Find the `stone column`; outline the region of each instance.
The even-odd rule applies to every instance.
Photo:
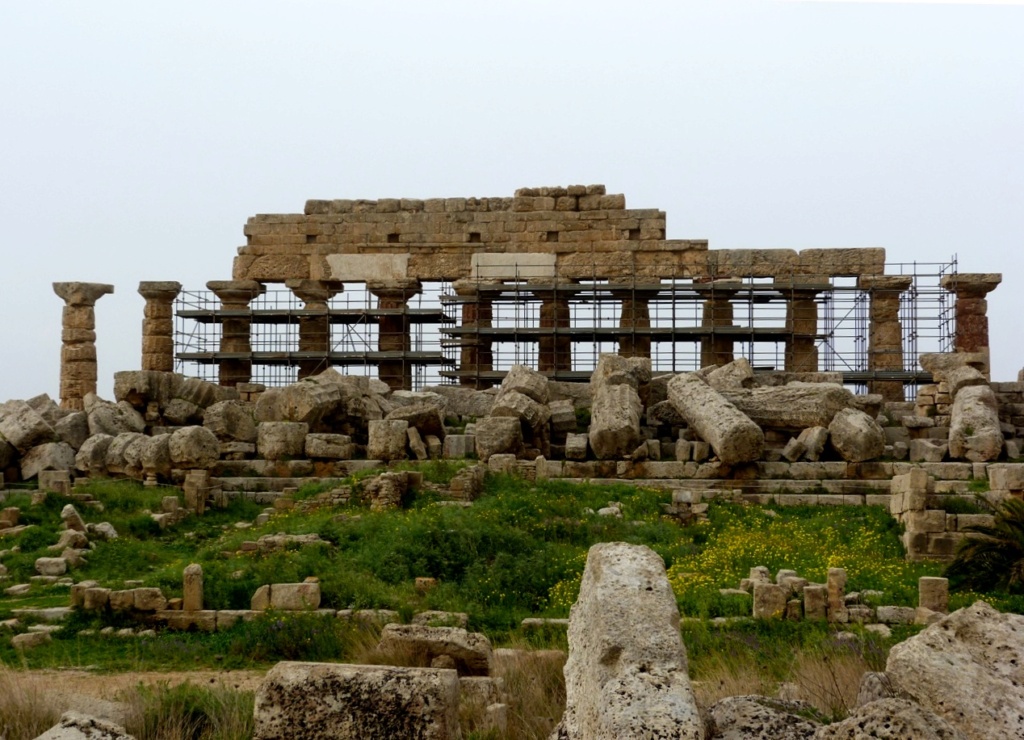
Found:
[[[570,300],[572,293],[562,290],[557,290],[558,284],[550,280],[537,281],[545,286],[532,289],[533,295],[541,301],[539,316],[539,327],[550,331],[540,333],[538,340],[538,372],[553,374],[563,371],[567,372],[572,370],[572,352]]]
[[[460,384],[481,390],[492,386],[493,382],[479,377],[480,373],[490,372],[493,368],[492,339],[469,331],[459,335],[460,349],[459,369],[461,373],[469,373],[473,375],[460,377]],[[481,281],[463,279],[453,282],[453,290],[463,301],[461,305],[461,325],[464,330],[483,329],[492,328],[492,299],[481,297],[479,289]]]
[[[139,283],[138,293],[146,299],[142,329],[142,346],[141,369],[145,371],[173,372],[174,361],[173,316],[173,302],[182,289],[181,283],[170,281],[143,281]]]
[[[941,287],[956,294],[956,329],[954,347],[956,352],[989,353],[989,332],[986,295],[993,290],[1001,283],[1002,275],[997,273],[982,274],[962,273],[956,273],[943,276],[940,282]]]
[[[343,290],[343,283],[301,279],[288,279],[285,284],[304,304],[304,314],[298,319],[299,329],[298,352],[303,353],[319,353],[321,357],[309,359],[299,359],[298,364],[298,378],[300,379],[325,371],[330,365],[328,355],[331,349],[330,336],[330,322],[328,302],[332,297]]]
[[[816,345],[816,337],[818,330],[818,306],[816,297],[820,290],[787,286],[781,289],[787,300],[786,328],[789,333],[785,347],[785,370],[791,372],[817,372],[819,368],[818,363],[818,351]]]
[[[613,298],[620,301],[621,307],[619,326],[625,331],[619,336],[619,355],[626,357],[651,357],[651,338],[649,334],[638,335],[632,332],[633,329],[650,329],[649,301],[647,295],[638,295],[632,290],[615,290],[611,292]]]
[[[894,275],[861,275],[858,280],[858,287],[870,294],[868,350],[868,371],[902,371],[904,362],[902,341],[903,333],[899,313],[901,295],[912,285],[912,276]],[[881,394],[886,401],[905,401],[903,380],[873,380],[868,381],[868,393]]]
[[[712,334],[701,339],[701,367],[728,364],[734,360],[734,337],[729,334],[714,334],[715,329],[734,326],[734,309],[732,300],[736,292],[741,286],[741,280],[733,278],[724,278],[710,281],[696,287],[706,294],[703,306],[702,328],[712,330]]]
[[[97,377],[95,319],[94,307],[97,300],[104,295],[114,293],[114,286],[107,284],[71,282],[53,282],[53,291],[65,301],[62,317],[62,341],[60,386],[61,408],[79,410],[84,409],[84,397],[89,393],[95,393],[97,388]]]
[[[251,381],[252,371],[251,348],[251,325],[250,302],[265,291],[265,287],[259,282],[252,280],[232,280],[228,281],[209,281],[206,286],[221,300],[221,311],[233,313],[223,317],[219,352],[239,355],[235,357],[221,359],[219,366],[219,385],[233,387],[240,383],[247,383]]]
[[[367,282],[367,289],[378,298],[378,309],[391,312],[378,318],[378,351],[382,353],[390,353],[394,356],[378,361],[378,378],[396,390],[412,388],[411,364],[406,356],[411,349],[410,327],[411,323],[407,311],[408,300],[421,291],[422,287],[418,279],[405,279],[382,282]]]

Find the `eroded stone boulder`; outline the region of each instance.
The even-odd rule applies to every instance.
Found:
[[[876,421],[862,411],[850,407],[837,412],[828,428],[830,440],[834,449],[848,462],[860,462],[877,458],[883,454],[885,445],[885,433]]]
[[[846,719],[820,728],[813,736],[814,740],[869,740],[876,738],[883,740],[966,740],[966,736],[955,727],[933,712],[905,699],[895,698],[885,698],[858,707]]]
[[[443,440],[446,434],[444,423],[443,413],[439,405],[431,403],[414,404],[399,406],[385,416],[386,421],[401,420],[406,421],[409,427],[413,427],[420,431],[421,436],[433,435]]]
[[[289,460],[303,457],[305,450],[305,441],[310,427],[304,422],[270,421],[260,423],[257,428],[257,450],[260,456],[268,460]]]
[[[486,461],[494,454],[518,454],[522,451],[523,445],[522,427],[519,419],[511,417],[485,417],[477,422],[475,428],[475,446],[477,455],[481,461]]]
[[[122,726],[111,721],[68,710],[62,715],[57,725],[37,737],[36,740],[135,740],[134,736],[128,734]]]
[[[256,740],[364,740],[370,738],[417,738],[421,740],[452,740],[460,736],[458,721],[459,681],[456,671],[448,669],[410,668],[338,664],[281,662],[269,671],[256,693],[254,715]]]
[[[203,413],[203,426],[211,431],[221,441],[255,442],[257,437],[256,425],[253,410],[249,404],[234,400],[227,400],[218,402],[208,407]]]
[[[806,711],[807,707],[799,703],[752,695],[730,697],[718,701],[707,709],[715,727],[715,732],[712,737],[717,740],[812,740],[820,724],[801,717],[797,712]]]
[[[972,606],[956,611],[891,649],[886,668],[886,674],[896,689],[910,696],[922,706],[938,715],[972,740],[1024,737],[1024,615],[999,613],[985,602],[976,602]]]
[[[201,426],[191,426],[175,430],[170,436],[169,449],[171,460],[174,466],[183,469],[208,469],[218,460],[220,452],[219,442],[213,432]]]
[[[20,453],[24,454],[33,447],[51,441],[55,440],[55,433],[53,429],[40,414],[25,402],[17,399],[0,404],[0,438],[4,439]]]
[[[103,476],[107,474],[106,459],[109,448],[115,437],[105,434],[100,434],[89,437],[83,444],[76,455],[75,468],[90,475],[97,476]]]
[[[1003,450],[1004,439],[999,419],[997,398],[989,385],[965,386],[957,394],[952,405],[949,438],[949,454],[953,459],[964,458],[974,462],[995,461]]]
[[[591,422],[588,434],[591,449],[598,459],[621,459],[630,456],[640,442],[640,420],[642,409],[640,398],[635,388],[627,382],[614,384],[608,383],[597,386],[593,398],[591,410]]]
[[[668,582],[662,558],[646,547],[617,543],[601,543],[590,548],[578,599],[571,609],[569,629],[569,656],[565,667],[567,706],[555,736],[573,740],[615,740],[632,737],[704,739],[704,727],[688,678],[686,652],[679,633],[679,615],[674,594]]]
[[[380,460],[387,462],[406,458],[406,449],[408,438],[407,432],[409,425],[405,420],[397,419],[393,420],[374,420],[369,422],[368,429],[367,458],[371,459]]]
[[[48,470],[71,470],[75,469],[76,454],[74,449],[68,444],[64,442],[51,442],[31,448],[21,459],[21,476],[23,480],[29,480],[38,476],[41,471]]]

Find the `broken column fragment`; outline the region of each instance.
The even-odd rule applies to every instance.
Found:
[[[668,386],[669,400],[690,425],[713,449],[723,463],[734,464],[756,460],[763,454],[765,440],[761,428],[721,394],[713,389],[700,377],[691,373],[683,373],[670,380]]]
[[[102,296],[114,292],[114,286],[109,284],[70,282],[54,282],[53,291],[65,301],[62,317],[62,341],[60,387],[61,408],[83,410],[85,396],[97,391],[97,377],[95,319],[95,303]]]

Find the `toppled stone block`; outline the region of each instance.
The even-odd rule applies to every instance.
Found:
[[[216,436],[211,431],[200,426],[191,426],[175,430],[170,436],[169,445],[169,451],[172,463],[176,467],[184,469],[208,469],[218,460],[220,452],[220,446]]]
[[[713,449],[723,463],[734,464],[759,459],[764,450],[764,434],[758,426],[718,392],[713,389],[696,374],[682,373],[671,380],[668,386],[669,400],[690,425]]]
[[[455,668],[461,676],[488,676],[491,670],[492,650],[490,642],[482,633],[471,633],[459,627],[433,627],[416,624],[388,624],[382,631],[378,650],[387,653],[398,653],[418,666],[431,667],[439,656],[445,656],[454,662],[449,667]]]
[[[965,387],[957,395],[952,406],[949,439],[949,454],[952,459],[965,459],[975,462],[995,461],[1002,452],[1004,441],[1002,429],[999,421],[997,400],[991,388],[987,385]]]
[[[52,427],[47,423],[43,417],[24,401],[12,400],[0,405],[0,438],[4,439],[22,454],[26,453],[33,447],[54,440],[56,436]]]
[[[257,427],[257,451],[260,456],[268,460],[285,460],[301,458],[305,452],[306,437],[309,431],[309,426],[303,422],[270,421],[260,423]]]
[[[523,449],[523,440],[521,424],[517,418],[507,417],[485,417],[477,422],[475,428],[475,441],[477,456],[482,461],[487,461],[491,455],[507,453],[518,455]]]
[[[642,408],[639,396],[634,388],[625,382],[621,384],[606,384],[598,386],[594,394],[591,412],[591,422],[588,435],[590,446],[597,458],[602,460],[626,458],[636,449],[640,439],[640,419]]]
[[[367,448],[367,456],[371,459],[378,459],[386,462],[390,461],[406,459],[407,433],[409,425],[406,420],[378,420],[370,421],[368,425],[369,434]]]
[[[385,420],[405,420],[409,427],[417,429],[421,435],[433,435],[443,440],[446,436],[443,413],[439,405],[428,403],[400,406],[386,415]]]
[[[449,740],[458,736],[459,679],[455,670],[380,666],[283,662],[270,669],[255,695],[255,740],[287,738],[291,740],[361,740],[369,738],[419,738],[423,740]]]
[[[862,411],[846,407],[836,412],[828,428],[831,443],[834,449],[848,462],[861,462],[881,457],[885,446],[885,435],[878,423]]]
[[[257,429],[254,417],[253,407],[249,404],[234,400],[227,400],[218,402],[208,407],[203,414],[203,426],[211,431],[221,441],[255,442],[257,438]]]

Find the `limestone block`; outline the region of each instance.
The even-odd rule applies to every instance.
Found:
[[[40,557],[36,559],[34,566],[37,573],[44,576],[63,576],[67,571],[67,561],[63,558]]]
[[[949,588],[948,579],[939,577],[920,577],[919,582],[919,606],[935,612],[944,613],[948,612]]]
[[[956,395],[951,414],[949,441],[949,456],[955,459],[967,459],[973,462],[984,462],[996,460],[1002,451],[1004,439],[998,416],[998,404],[992,389],[987,385],[965,387]]]
[[[545,405],[549,403],[549,396],[548,377],[524,365],[513,365],[508,371],[499,388],[498,398],[504,393],[512,391],[520,393],[528,397],[538,404]]]
[[[991,490],[1019,491],[1024,490],[1024,464],[1020,463],[990,464],[987,469]]]
[[[59,440],[67,443],[76,451],[80,449],[82,445],[89,436],[88,417],[84,411],[76,411],[65,416],[56,421],[53,426],[54,431]]]
[[[71,470],[75,469],[76,454],[74,449],[65,442],[50,442],[31,448],[21,459],[21,476],[23,480],[29,480],[36,477],[43,471],[52,471]]]
[[[135,610],[149,612],[162,611],[167,608],[167,600],[159,588],[153,588],[142,587],[133,589],[133,605]]]
[[[305,582],[301,583],[270,584],[269,607],[278,610],[292,611],[313,610],[318,609],[321,601],[321,591],[319,582]]]
[[[233,400],[219,401],[205,409],[203,416],[203,426],[215,434],[218,440],[223,441],[256,442],[257,437],[257,430],[252,406],[241,401]]]
[[[686,652],[678,630],[678,609],[660,557],[646,547],[617,543],[601,543],[590,548],[578,598],[570,613],[569,656],[564,671],[566,679],[566,709],[558,730],[566,740],[608,740],[627,737],[666,737],[704,740],[704,728],[688,678]]]
[[[354,446],[350,436],[341,434],[319,433],[309,433],[305,439],[305,458],[320,459],[345,460],[352,459],[354,455]]]
[[[854,397],[847,389],[838,385],[794,382],[782,387],[761,387],[723,391],[722,395],[740,411],[762,428],[774,428],[790,430],[801,430],[815,426],[828,427],[837,412],[854,406]]]
[[[170,446],[171,434],[162,434],[147,438],[140,448],[140,461],[143,472],[148,476],[169,477],[172,469]]]
[[[491,673],[492,651],[490,641],[481,633],[471,633],[459,627],[434,627],[418,624],[389,624],[382,630],[378,650],[386,654],[390,653],[397,654],[421,667],[431,667],[441,655],[451,659],[449,667],[455,668],[461,676],[487,676]]]
[[[764,449],[764,434],[756,424],[722,395],[710,387],[697,374],[683,373],[669,381],[668,388],[669,400],[690,425],[713,449],[723,463],[734,464],[759,459]]]
[[[576,431],[577,421],[574,406],[570,400],[557,400],[549,403],[551,430],[556,433],[570,433]]]
[[[838,410],[828,428],[831,444],[844,459],[851,462],[860,462],[881,457],[885,446],[885,435],[878,423],[862,411],[850,408]]]
[[[625,357],[621,355],[608,353],[599,354],[597,365],[591,377],[590,385],[593,394],[600,387],[606,385],[627,385],[635,390],[639,390],[641,386],[650,382],[651,378],[651,363],[650,358],[636,357]]]
[[[419,738],[423,740],[449,740],[458,736],[459,679],[455,670],[381,666],[280,662],[268,672],[256,693],[254,715],[256,740],[287,738],[291,740],[361,740],[365,738]]]
[[[384,416],[386,420],[405,420],[410,427],[415,427],[423,435],[433,435],[443,440],[446,436],[443,413],[437,404],[430,403],[415,404],[400,406]]]
[[[828,592],[827,587],[819,585],[810,585],[804,587],[803,591],[804,599],[804,614],[806,619],[826,619],[828,614]]]
[[[518,419],[510,417],[486,417],[476,422],[475,441],[477,456],[482,461],[487,461],[491,455],[504,453],[519,454],[523,445],[522,428]]]
[[[12,636],[11,643],[15,650],[22,651],[39,647],[50,642],[52,638],[48,632],[29,632]]]
[[[753,589],[753,617],[760,619],[780,618],[785,616],[789,590],[780,585],[769,583],[755,583]]]
[[[948,452],[949,444],[930,439],[915,439],[910,441],[909,448],[909,458],[911,462],[941,462]]]
[[[409,424],[406,420],[378,420],[368,422],[368,435],[367,454],[368,458],[386,461],[406,459],[407,433]]]
[[[832,622],[844,623],[848,621],[848,614],[845,603],[847,575],[843,568],[830,568],[827,575],[828,619]]]
[[[109,595],[108,602],[110,609],[115,612],[124,612],[131,611],[134,607],[134,590],[129,589],[125,590],[112,590]]]
[[[184,569],[183,576],[183,611],[203,611],[203,571],[201,565],[192,563]]]
[[[846,719],[818,728],[813,740],[850,740],[864,738],[904,738],[916,740],[966,740],[966,736],[958,729],[932,711],[904,698],[886,697],[866,704],[857,708]]]
[[[550,419],[550,411],[546,405],[542,405],[525,395],[516,391],[503,389],[496,398],[491,410],[491,417],[510,417],[518,419],[529,427],[536,434],[546,427]]]
[[[920,355],[919,362],[922,368],[933,376],[936,383],[947,381],[951,372],[961,367],[971,367],[979,371],[983,374],[987,373],[989,362],[988,354],[984,352],[955,352],[953,353],[928,353]]]
[[[444,438],[442,456],[446,459],[463,459],[470,457],[476,453],[475,436],[462,434],[449,434]]]
[[[145,419],[131,404],[122,401],[115,404],[104,400],[91,393],[86,395],[84,405],[88,420],[89,435],[108,434],[115,436],[127,432],[142,433],[145,429]]]
[[[941,618],[918,634],[892,647],[885,670],[895,688],[906,693],[926,709],[933,711],[973,740],[1024,737],[1024,616],[998,613],[983,601]]]
[[[604,384],[597,387],[594,395],[590,428],[588,435],[591,448],[598,459],[620,459],[629,456],[636,448],[640,440],[640,417],[642,410],[639,394],[628,384],[620,384],[612,385]]]
[[[403,472],[388,472],[380,475],[368,481],[365,485],[364,490],[366,495],[370,500],[370,509],[376,511],[401,507],[402,501],[408,489],[410,474]]]
[[[451,415],[481,418],[488,415],[495,397],[494,392],[484,392],[458,386],[435,386],[429,390],[444,397],[447,404],[447,413]]]
[[[754,386],[755,382],[753,369],[749,362],[746,358],[740,358],[712,370],[705,378],[707,383],[716,390],[721,391],[732,389],[747,388]]]
[[[208,469],[218,460],[220,451],[219,443],[215,435],[210,431],[200,426],[191,426],[178,429],[170,434],[169,447],[170,456],[174,467],[185,469]]]
[[[876,618],[879,623],[891,625],[896,624],[913,624],[915,620],[915,608],[911,607],[889,606],[879,606],[876,610]]]
[[[28,452],[32,447],[55,440],[55,433],[53,429],[40,414],[30,407],[26,402],[15,400],[0,404],[0,438],[4,439],[22,454]]]
[[[268,421],[257,424],[257,451],[260,456],[268,460],[288,460],[302,457],[305,451],[305,442],[310,426],[304,422]]]
[[[580,461],[586,460],[589,440],[587,434],[583,433],[578,434],[574,433],[566,434],[565,453],[566,459]]]
[[[96,611],[106,609],[109,602],[110,589],[98,587],[91,587],[85,589],[82,596],[82,608],[87,611]]]
[[[805,704],[795,702],[788,702],[761,696],[733,696],[718,701],[707,709],[718,733],[713,737],[736,740],[784,740],[818,737],[814,734],[820,723],[799,716],[800,711],[806,714]]]
[[[83,533],[87,530],[84,521],[73,505],[69,503],[64,506],[61,513],[61,519],[66,529]]]

